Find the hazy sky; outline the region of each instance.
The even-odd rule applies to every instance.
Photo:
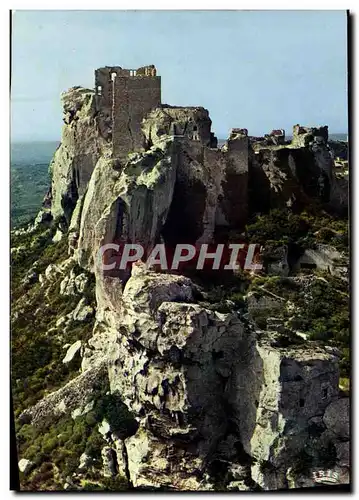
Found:
[[[328,124],[331,132],[347,132],[347,54],[346,11],[161,11],[16,11],[13,15],[12,40],[12,140],[56,140],[60,138],[62,119],[60,93],[70,87],[77,85],[94,87],[94,68],[114,64],[128,69],[154,63],[162,79],[162,102],[177,105],[200,105],[209,109],[213,130],[219,138],[226,138],[231,127],[246,127],[252,135],[265,133],[275,128],[285,128],[290,134],[293,124],[311,125]]]

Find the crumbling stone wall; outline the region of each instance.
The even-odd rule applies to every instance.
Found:
[[[211,131],[211,120],[209,116],[208,110],[202,107],[190,107],[170,106],[164,103],[160,108],[154,110],[148,114],[142,126],[145,135],[150,145],[155,144],[164,135],[170,135],[179,138],[187,139],[204,146],[212,147],[216,147],[217,143],[217,139]]]
[[[303,127],[298,124],[293,126],[293,130],[292,145],[295,145],[297,147],[303,147],[308,146],[310,142],[313,142],[315,137],[321,137],[326,144],[328,140],[328,126],[314,127]]]
[[[117,77],[115,81],[114,111],[113,126],[113,153],[114,157],[121,158],[125,156],[131,151],[141,151],[144,147],[144,137],[141,128],[141,123],[146,114],[152,109],[160,105],[161,99],[161,92],[160,77],[144,76],[136,77]]]
[[[124,69],[120,67],[107,67],[96,70],[95,75],[96,102],[99,113],[99,123],[100,129],[112,142],[113,157],[121,159],[126,157],[129,152],[140,151],[144,149],[144,138],[141,128],[141,123],[143,119],[150,110],[157,107],[161,104],[161,78],[157,75],[155,66],[151,65],[134,70]]]
[[[248,214],[248,181],[249,159],[249,140],[246,129],[232,129],[230,136],[227,142],[225,179],[223,183],[223,191],[224,195],[223,202],[223,209],[226,214],[229,225],[233,227],[243,227],[247,220]]]
[[[285,143],[285,133],[284,129],[274,129],[276,130],[272,130],[270,134],[265,134],[265,138],[268,144],[279,145],[284,145]]]

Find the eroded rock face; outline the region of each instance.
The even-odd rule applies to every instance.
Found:
[[[148,250],[162,240],[171,247],[179,242],[192,243],[210,243],[217,228],[243,229],[250,213],[282,206],[300,208],[314,200],[324,204],[344,207],[346,194],[333,173],[333,159],[327,145],[325,130],[299,127],[295,132],[292,143],[270,147],[251,141],[245,129],[233,129],[225,147],[217,150],[208,111],[200,107],[178,107],[163,105],[151,111],[142,122],[142,129],[147,147],[146,152],[129,154],[126,159],[113,156],[110,141],[111,135],[104,134],[97,121],[94,91],[81,88],[74,88],[63,94],[64,120],[63,140],[52,161],[52,193],[51,216],[60,220],[61,231],[68,227],[70,252],[78,252],[79,265],[93,271],[98,249],[103,244],[124,241],[144,244]]]
[[[187,108],[163,106],[159,109],[153,110],[143,122],[143,132],[149,144],[155,143],[162,138],[165,133],[175,137],[179,149],[176,185],[170,213],[164,233],[165,240],[171,243],[177,238],[170,230],[175,226],[178,240],[189,242],[206,242],[211,241],[216,226],[243,227],[246,220],[248,199],[247,194],[249,154],[248,137],[238,134],[232,134],[222,150],[216,149],[217,141],[210,130],[211,122],[207,109],[201,108]]]
[[[156,488],[165,487],[171,490],[186,491],[193,491],[207,489],[203,483],[201,475],[202,460],[191,453],[186,451],[184,447],[178,447],[174,440],[163,440],[155,436],[148,430],[140,427],[136,434],[126,440],[126,447],[128,455],[128,464],[130,477],[135,487],[149,487]]]
[[[272,248],[274,247],[268,246],[267,248],[263,248],[261,252],[261,258],[264,264],[267,274],[286,277],[289,273],[288,252],[288,245],[281,245],[283,246]]]
[[[107,148],[107,143],[99,133],[96,120],[95,93],[91,90],[79,87],[74,87],[62,94],[63,114],[64,124],[62,134],[61,143],[55,154],[50,166],[50,170],[52,178],[51,200],[51,214],[55,219],[63,217],[69,224],[78,199],[85,191],[97,161]]]
[[[327,143],[328,139],[328,126],[316,127],[307,127],[301,126],[298,124],[293,126],[293,134],[291,143],[296,146],[303,147],[308,146],[315,141],[319,143]]]
[[[300,127],[299,125],[293,127],[293,138],[291,142],[283,145],[271,147],[260,141],[252,140],[250,153],[249,184],[249,212],[266,211],[273,208],[288,207],[295,209],[301,209],[314,201],[339,212],[347,210],[348,204],[348,185],[336,178],[334,171],[334,161],[333,154],[328,144],[328,127],[312,128]]]
[[[346,442],[337,442],[335,445],[338,463],[339,466],[349,468],[350,466],[350,445],[349,441],[344,441]]]
[[[200,469],[204,467],[207,458],[226,431],[226,417],[225,406],[221,403],[234,360],[234,352],[239,352],[243,343],[244,327],[236,315],[215,313],[188,301],[193,300],[190,280],[181,276],[164,275],[145,271],[130,278],[124,289],[122,298],[125,314],[115,345],[112,344],[109,376],[111,391],[120,394],[126,404],[137,416],[141,424],[137,434],[125,442],[131,479],[135,486],[165,486],[171,483],[174,488],[200,489]],[[169,479],[163,472],[169,467],[174,472]],[[93,355],[90,350],[84,353],[84,357]],[[96,347],[105,347],[99,342]]]
[[[72,313],[72,316],[73,320],[78,321],[84,321],[93,315],[94,311],[92,307],[86,304],[86,299],[82,298],[77,305],[75,309]]]
[[[268,342],[258,341],[247,373],[243,364],[238,370],[237,378],[239,386],[238,395],[238,414],[243,415],[240,422],[242,442],[246,451],[260,462],[268,461],[277,468],[284,466],[289,457],[296,454],[307,433],[308,420],[313,416],[323,413],[327,404],[338,396],[338,369],[335,363],[335,358],[324,351],[298,348],[291,350],[271,346]],[[251,411],[255,417],[251,419]]]
[[[311,200],[317,200],[322,203],[330,203],[330,183],[328,178],[316,163],[312,152],[307,148],[283,147],[275,149],[258,149],[251,157],[251,164],[249,182],[251,211],[259,210],[266,211],[275,208],[289,207],[295,209],[300,209],[309,204]]]
[[[299,453],[310,439],[311,418],[324,414],[325,408],[338,397],[338,368],[335,356],[317,347],[279,348],[262,334],[245,326],[237,315],[214,312],[194,303],[191,282],[182,276],[163,275],[139,268],[125,285],[121,299],[124,314],[118,325],[119,329],[105,340],[103,331],[94,334],[84,355],[84,362],[105,355],[109,364],[108,370],[111,392],[120,394],[128,408],[133,411],[140,425],[135,435],[124,440],[130,480],[135,487],[168,487],[176,489],[202,490],[215,488],[213,482],[204,479],[207,466],[217,457],[226,463],[228,483],[238,480],[232,465],[238,460],[237,447],[243,447],[244,452],[254,460],[250,479],[266,490],[287,486],[286,473],[289,461],[295,463]],[[242,484],[232,484],[231,488],[244,489],[250,485],[247,480]]]
[[[21,421],[38,425],[50,424],[56,417],[62,414],[69,413],[77,407],[83,408],[90,402],[94,389],[105,373],[105,365],[103,361],[95,365],[72,380],[58,391],[51,393],[32,407],[24,410],[20,416]]]
[[[124,234],[123,228],[118,229],[116,220],[127,222],[127,230],[136,230],[136,221],[132,220],[131,213],[123,213],[126,207],[138,211],[139,198],[149,220],[153,215],[155,236],[161,233],[165,241],[172,244],[179,239],[185,242],[210,242],[217,227],[225,226],[242,230],[250,213],[276,207],[290,206],[295,208],[303,206],[313,199],[340,209],[346,206],[348,193],[333,173],[334,160],[327,144],[328,128],[311,129],[295,126],[291,144],[281,144],[270,147],[251,141],[245,129],[233,129],[225,147],[217,149],[217,142],[211,130],[211,121],[207,109],[200,107],[179,107],[162,105],[149,112],[142,122],[142,130],[147,149],[144,153],[130,154],[125,158],[116,158],[113,154],[111,139],[110,123],[99,120],[95,91],[75,86],[62,95],[65,122],[60,145],[51,164],[52,188],[42,213],[59,221],[61,232],[69,228],[69,244],[72,252],[78,247],[85,256],[80,257],[80,263],[92,268],[91,257],[86,254],[97,224],[105,241],[112,232]],[[158,191],[166,198],[167,209],[161,215],[161,224],[153,213],[153,205],[160,200],[150,198]],[[152,187],[146,184],[156,171],[162,173]],[[166,160],[173,166],[173,175],[170,180],[166,176]],[[154,244],[154,233],[150,231],[148,239]],[[140,171],[142,177],[135,188]],[[169,147],[168,140],[177,145]],[[142,220],[141,224],[151,224]],[[152,210],[146,211],[151,204]]]
[[[122,170],[117,171],[117,161],[110,159],[100,159],[91,178],[83,205],[78,246],[79,261],[81,265],[94,270],[99,248],[106,243],[119,243],[124,242],[141,244],[148,252],[159,238],[161,228],[165,222],[172,198],[176,172],[176,161],[173,141],[167,140],[159,146],[157,145],[145,153],[134,154]]]
[[[69,347],[66,353],[66,355],[62,362],[64,363],[68,363],[71,362],[74,357],[80,349],[81,347],[81,340],[77,341]]]
[[[182,139],[177,141],[177,146],[179,151],[175,185],[171,204],[168,216],[162,232],[164,240],[168,245],[173,246],[178,242],[194,244],[201,241],[211,242],[216,222],[216,216],[219,196],[222,191],[221,183],[223,179],[226,164],[220,154],[215,151],[212,163],[207,160],[207,156],[212,154],[212,150],[205,148],[198,142]]]
[[[164,135],[183,136],[195,141],[199,141],[202,145],[209,146],[214,145],[214,139],[211,135],[211,122],[208,111],[202,107],[180,107],[165,105],[151,111],[144,120],[142,128],[147,142],[150,146],[162,139]]]

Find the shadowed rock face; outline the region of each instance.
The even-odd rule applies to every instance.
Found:
[[[202,107],[181,107],[162,105],[149,113],[143,122],[142,127],[147,143],[151,145],[162,139],[164,135],[172,135],[186,138],[200,143],[204,146],[210,147],[212,145],[211,128],[211,122],[208,111]]]
[[[309,128],[294,126],[293,131],[293,139],[290,143],[270,147],[266,144],[253,138],[251,142],[249,177],[249,210],[251,214],[260,211],[266,212],[273,208],[290,207],[295,210],[300,210],[309,204],[314,202],[338,213],[347,210],[348,204],[348,186],[341,182],[334,174],[334,164],[333,153],[328,145],[328,127]]]
[[[348,438],[349,407],[346,400],[338,400],[338,368],[336,356],[315,345],[286,348],[276,346],[276,335],[268,336],[244,323],[237,313],[220,313],[194,303],[194,286],[188,278],[178,275],[160,274],[135,265],[113,312],[108,297],[98,311],[97,324],[90,342],[84,346],[82,365],[83,373],[21,414],[22,421],[43,426],[57,416],[79,408],[82,412],[93,396],[93,391],[101,380],[108,378],[112,394],[119,394],[138,422],[131,437],[112,434],[105,451],[104,472],[125,470],[133,486],[152,488],[167,487],[176,490],[211,490],[215,488],[209,472],[217,462],[221,464],[224,484],[241,477],[248,489],[256,483],[264,489],[288,487],[288,481],[297,484],[289,473],[303,450],[317,457],[323,457],[322,449],[333,443],[337,446],[340,463],[346,463],[345,449],[339,441]],[[313,428],[318,428],[319,441],[313,441]],[[111,428],[106,424],[104,432],[110,436]],[[347,466],[338,465],[342,475]],[[339,408],[341,416],[340,422],[335,416]]]
[[[323,204],[330,202],[330,181],[328,175],[322,171],[316,162],[313,153],[307,149],[297,149],[289,148],[275,149],[263,149],[257,150],[257,154],[252,155],[252,166],[249,177],[250,201],[250,208],[252,212],[264,211],[285,206],[298,210],[302,209],[311,202],[316,201]]]
[[[176,183],[172,202],[168,217],[162,231],[163,240],[173,248],[177,242],[194,244],[202,235],[204,230],[203,219],[206,201],[206,186],[198,179],[193,179],[188,186],[187,179],[179,179]]]

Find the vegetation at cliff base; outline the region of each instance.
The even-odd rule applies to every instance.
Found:
[[[80,358],[75,358],[68,364],[61,363],[66,353],[63,346],[88,337],[92,332],[94,321],[93,316],[81,322],[73,321],[66,328],[58,323],[59,317],[64,317],[74,310],[82,295],[68,295],[60,293],[60,285],[64,276],[60,274],[42,285],[39,281],[39,277],[50,264],[56,265],[66,260],[68,243],[65,237],[59,243],[52,243],[53,228],[35,231],[31,234],[23,234],[13,237],[13,244],[19,244],[24,248],[12,257],[12,276],[11,347],[16,354],[12,359],[11,371],[13,396],[16,415],[23,409],[34,404],[47,393],[58,388],[77,373],[80,367]],[[94,282],[93,275],[89,275],[86,294],[88,304],[95,308]],[[27,285],[24,281],[32,265],[35,282]]]
[[[19,453],[25,452],[27,459],[33,463],[31,473],[26,476],[22,474],[22,488],[29,491],[62,489],[64,483],[69,479],[75,482],[75,489],[106,490],[121,490],[128,489],[127,479],[120,475],[115,478],[104,478],[101,472],[103,466],[101,452],[106,443],[98,428],[100,423],[105,419],[110,425],[112,432],[118,432],[123,438],[135,433],[137,429],[137,424],[133,417],[121,400],[118,394],[109,394],[109,388],[107,382],[99,381],[98,388],[94,391],[92,409],[84,415],[73,418],[70,414],[54,420],[49,428],[44,428],[26,424],[17,426],[17,438]],[[87,481],[83,481],[81,474],[85,471],[79,468],[80,458],[84,454],[88,457],[85,472]]]

